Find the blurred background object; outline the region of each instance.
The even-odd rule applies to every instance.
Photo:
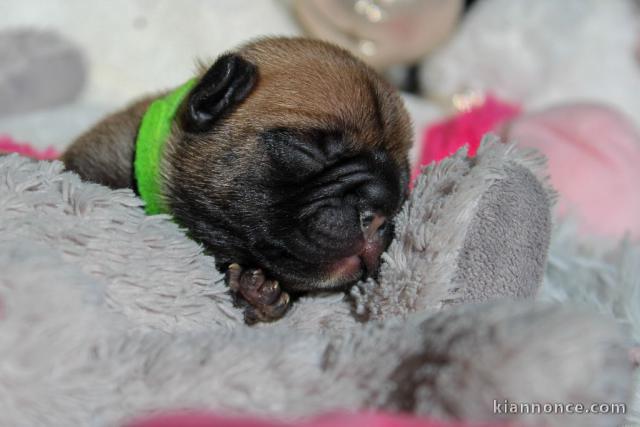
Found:
[[[598,104],[577,103],[556,106],[520,116],[506,125],[503,134],[508,140],[516,140],[522,145],[537,149],[546,155],[552,184],[559,194],[558,214],[562,216],[571,215],[577,218],[582,232],[586,234],[617,236],[629,232],[634,239],[640,240],[640,151],[640,133],[627,117],[614,109]]]
[[[341,45],[366,61],[380,71],[399,64],[412,64],[423,58],[446,40],[453,33],[463,9],[463,0],[295,0],[295,7],[299,20],[310,35]]]
[[[24,113],[39,109],[49,108],[75,100],[82,90],[86,79],[86,72],[82,52],[57,33],[48,31],[22,30],[0,31],[0,99],[11,100],[0,104],[0,117],[11,114]]]

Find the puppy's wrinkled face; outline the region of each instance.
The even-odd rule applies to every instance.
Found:
[[[177,220],[210,248],[221,269],[234,262],[247,266],[263,268],[287,290],[337,289],[376,272],[380,255],[392,238],[392,220],[406,197],[408,180],[408,153],[411,135],[408,117],[398,96],[375,72],[343,50],[321,42],[302,39],[265,39],[246,46],[237,53],[223,56],[206,72],[191,93],[180,115],[177,132],[169,143],[163,169],[166,176],[165,195]]]

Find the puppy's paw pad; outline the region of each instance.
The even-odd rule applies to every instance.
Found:
[[[252,324],[259,321],[266,322],[276,320],[282,317],[286,312],[290,302],[290,298],[288,294],[282,291],[277,281],[267,279],[264,273],[261,269],[247,269],[243,270],[238,264],[230,264],[227,274],[229,287],[249,305],[245,309],[245,323]]]
[[[283,317],[289,307],[290,299],[289,295],[285,292],[281,292],[279,298],[273,304],[263,305],[250,305],[245,308],[245,323],[251,325],[260,322],[269,322],[277,320]]]

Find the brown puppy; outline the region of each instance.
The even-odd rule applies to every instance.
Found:
[[[324,42],[295,38],[268,38],[252,42],[218,58],[209,69],[204,70],[180,106],[162,154],[160,193],[171,214],[211,251],[220,270],[228,270],[229,286],[249,304],[245,312],[248,321],[275,319],[283,315],[289,301],[288,292],[339,290],[368,275],[375,275],[381,254],[392,238],[391,221],[406,197],[408,185],[408,152],[411,142],[410,121],[397,93],[370,68],[344,50]],[[144,113],[154,98],[147,98],[109,117],[75,141],[62,158],[67,167],[85,179],[111,186],[136,188],[133,166],[137,133]]]

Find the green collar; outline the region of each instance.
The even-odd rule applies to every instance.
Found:
[[[188,93],[196,83],[196,79],[192,79],[167,95],[152,102],[144,115],[137,135],[134,164],[134,171],[140,196],[145,203],[145,212],[150,215],[169,212],[162,198],[160,180],[160,164],[165,143],[171,132],[174,118],[182,102]]]

